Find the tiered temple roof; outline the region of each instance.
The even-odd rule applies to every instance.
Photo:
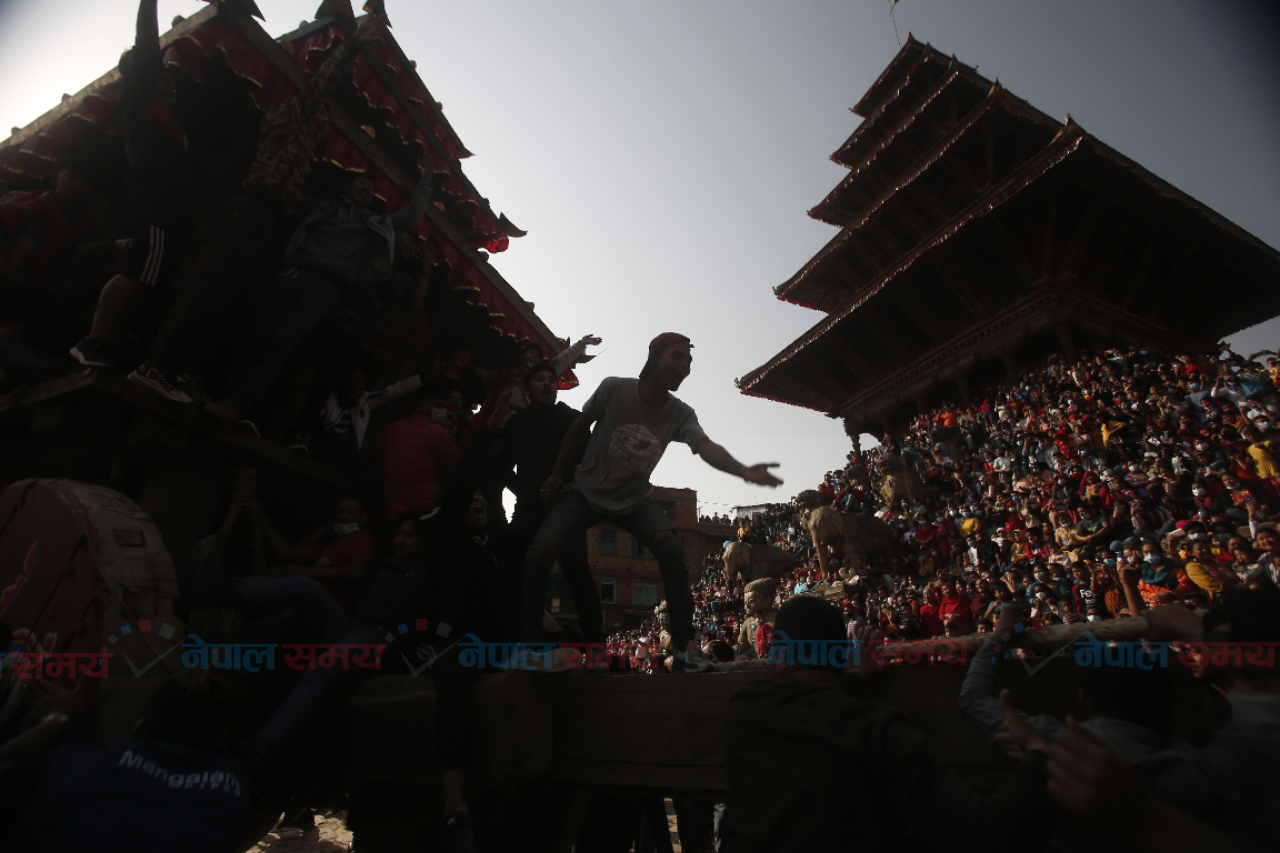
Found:
[[[1011,378],[1020,365],[1058,350],[1073,355],[1078,346],[1138,342],[1164,352],[1198,349],[1280,313],[1280,253],[1089,134],[1070,119],[1056,121],[960,62],[912,38],[853,110],[865,119],[832,157],[851,172],[809,215],[842,230],[775,293],[780,299],[820,310],[829,315],[767,363],[738,381],[742,392],[843,416],[850,431],[889,428],[921,407],[968,397],[976,382]]]

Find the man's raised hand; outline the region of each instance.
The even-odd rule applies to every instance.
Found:
[[[780,463],[760,463],[743,468],[742,475],[743,479],[754,484],[775,487],[782,484],[782,480],[771,473],[769,469],[775,467],[779,467]]]

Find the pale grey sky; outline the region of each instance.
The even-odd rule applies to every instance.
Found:
[[[655,483],[696,488],[710,511],[732,504],[786,499],[840,463],[849,446],[838,423],[813,412],[739,395],[732,383],[818,322],[821,314],[774,300],[770,289],[796,272],[836,231],[805,216],[847,172],[828,158],[860,121],[849,110],[898,50],[886,0],[474,0],[463,3],[386,0],[397,38],[474,156],[463,168],[492,205],[530,233],[492,261],[558,335],[600,334],[605,340],[601,357],[578,370],[583,386],[562,398],[579,408],[601,378],[638,372],[647,341],[660,331],[681,330],[695,341],[693,373],[678,395],[696,408],[707,432],[745,462],[779,461],[786,484],[776,491],[755,488],[706,467],[680,446],[672,446],[654,476]],[[1052,116],[1071,114],[1084,128],[1275,247],[1280,244],[1280,64],[1278,14],[1263,0],[902,0],[894,10],[902,39],[908,32],[971,65]],[[113,66],[130,41],[135,4],[127,0],[0,0],[0,129],[26,123]],[[269,33],[280,34],[311,18],[320,0],[260,0]],[[1242,349],[1280,346],[1280,321],[1238,339]],[[161,23],[202,6],[191,0],[160,0]]]

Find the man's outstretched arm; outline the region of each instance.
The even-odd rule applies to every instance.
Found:
[[[750,466],[740,463],[723,447],[708,438],[703,437],[694,448],[694,452],[712,467],[756,484],[774,487],[781,485],[783,481],[772,474],[768,469],[778,467],[779,463],[760,463]]]

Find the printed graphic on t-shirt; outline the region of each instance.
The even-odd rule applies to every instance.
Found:
[[[630,470],[646,477],[653,471],[662,455],[662,445],[655,435],[642,424],[626,424],[615,429],[610,439],[610,453]]]

